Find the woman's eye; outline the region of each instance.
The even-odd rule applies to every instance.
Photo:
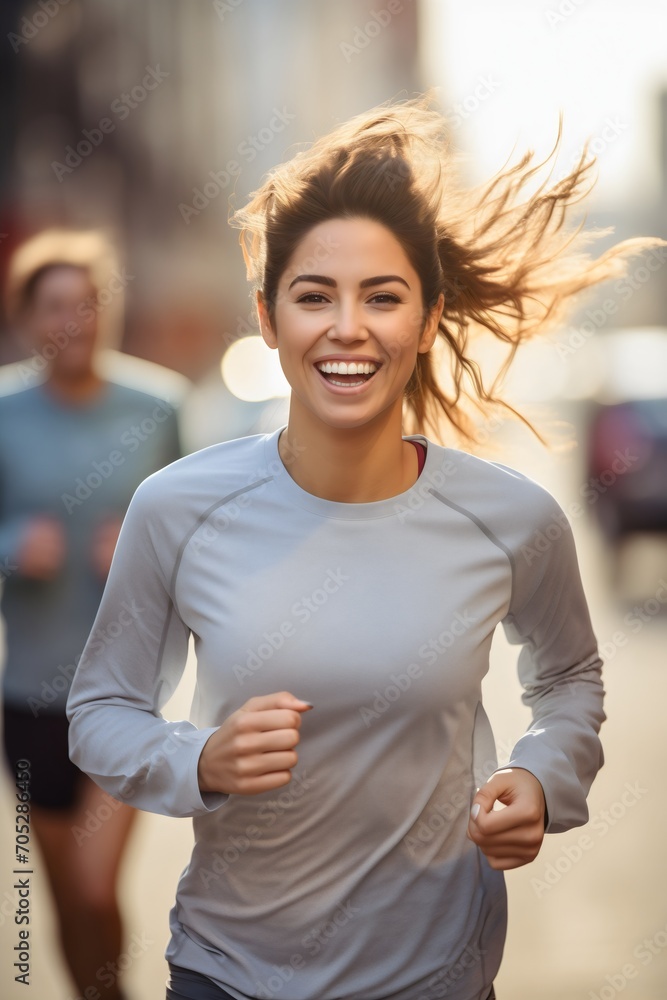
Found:
[[[313,302],[318,303],[327,302],[328,300],[322,293],[312,292],[311,293],[307,293],[297,299],[297,302]]]
[[[374,294],[369,301],[379,304],[397,304],[401,301],[399,297],[394,294],[387,292],[382,292]]]

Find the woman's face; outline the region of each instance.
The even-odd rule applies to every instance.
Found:
[[[84,375],[90,372],[97,336],[97,313],[95,309],[95,290],[85,269],[67,265],[60,265],[49,269],[38,279],[31,300],[25,310],[23,329],[29,340],[29,348],[47,362],[50,371],[72,378]]]
[[[295,250],[279,282],[273,324],[258,296],[261,332],[268,346],[278,349],[282,368],[295,396],[312,413],[331,426],[343,428],[362,425],[392,406],[402,411],[404,389],[414,369],[418,352],[427,352],[434,342],[443,303],[443,296],[424,321],[421,282],[402,247],[390,230],[374,220],[357,217],[327,220],[310,230]],[[370,365],[370,371],[322,372],[323,365],[337,362]]]

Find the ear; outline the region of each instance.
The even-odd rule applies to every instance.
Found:
[[[256,300],[260,332],[266,344],[273,349],[277,348],[277,337],[269,316],[261,291],[257,291],[256,296]]]
[[[438,327],[442,314],[444,306],[444,296],[441,292],[434,307],[429,311],[424,328],[421,335],[418,350],[419,353],[425,353],[429,351],[434,344],[438,331]]]

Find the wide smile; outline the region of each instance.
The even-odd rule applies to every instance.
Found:
[[[319,377],[329,390],[338,394],[350,395],[364,391],[367,385],[371,383],[383,365],[379,363],[362,361],[358,363],[330,362],[316,362],[313,366]],[[355,370],[351,372],[348,370],[351,366]]]

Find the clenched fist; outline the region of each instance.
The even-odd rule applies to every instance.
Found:
[[[61,570],[65,560],[66,552],[65,532],[62,522],[52,515],[45,514],[33,517],[25,526],[19,545],[17,556],[18,571],[25,577],[46,581],[55,578]]]
[[[294,748],[298,744],[302,712],[314,707],[284,691],[250,699],[227,719],[207,740],[200,755],[198,766],[198,781],[201,792],[252,795],[286,785],[291,779],[291,769],[297,762],[298,757]]]
[[[500,870],[516,868],[534,860],[540,849],[545,833],[546,803],[541,783],[531,772],[522,768],[507,768],[494,773],[478,791],[473,801],[467,834],[469,838],[478,845],[487,858],[491,867]],[[495,811],[493,805],[496,799],[506,807]]]

